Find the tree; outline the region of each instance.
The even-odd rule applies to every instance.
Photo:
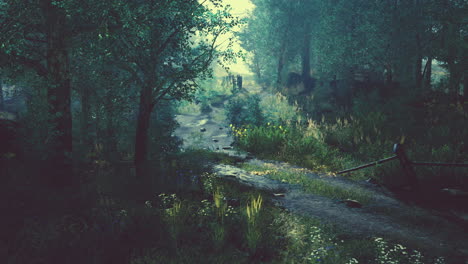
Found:
[[[109,55],[112,59],[112,63],[129,74],[131,82],[139,89],[139,101],[135,143],[135,164],[138,177],[144,179],[149,175],[148,150],[148,134],[151,114],[161,101],[187,99],[197,88],[196,79],[209,76],[211,63],[220,55],[227,55],[216,51],[218,37],[239,23],[238,19],[230,15],[227,8],[224,8],[219,0],[212,0],[201,3],[195,0],[183,1],[171,1],[167,0],[157,1],[143,0],[135,2],[129,2],[114,7],[113,12],[117,13],[123,25],[122,29],[117,32],[102,35],[115,45],[109,46]],[[217,11],[207,8],[210,3]]]
[[[34,71],[38,78],[44,80],[47,86],[47,97],[50,115],[50,121],[53,131],[48,141],[47,166],[51,184],[61,187],[72,184],[72,127],[71,102],[70,52],[73,47],[73,40],[81,34],[96,30],[104,18],[99,12],[104,10],[102,1],[94,1],[78,2],[69,0],[53,1],[54,0],[26,1],[14,0],[7,2],[0,2],[0,50],[1,68],[18,68],[17,74],[20,75],[30,70]],[[93,5],[93,9],[85,8]]]
[[[259,77],[259,81],[267,85],[274,84],[279,87],[283,84],[284,74],[287,70],[289,64],[297,54],[298,45],[295,37],[293,24],[294,6],[295,1],[275,0],[257,0],[252,1],[256,6],[246,28],[239,35],[243,47],[253,55],[251,68]]]

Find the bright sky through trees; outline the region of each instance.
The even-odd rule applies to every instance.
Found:
[[[223,0],[223,4],[232,6],[232,14],[241,18],[246,18],[255,7],[250,0]],[[229,64],[232,74],[250,75],[252,74],[249,68],[246,63],[245,63],[240,59],[235,63]],[[216,67],[215,72],[215,76],[222,76],[226,75],[225,71],[220,67]],[[233,36],[231,32],[221,37],[219,42],[221,43]],[[236,42],[233,48],[237,51],[241,50],[245,52],[240,45]]]

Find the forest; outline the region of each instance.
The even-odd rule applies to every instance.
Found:
[[[468,1],[462,0],[83,0],[0,0],[0,223],[0,263],[83,263],[126,264],[189,263],[430,264],[468,264]]]

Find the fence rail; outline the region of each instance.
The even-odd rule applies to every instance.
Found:
[[[468,164],[462,163],[451,163],[429,162],[414,162],[409,159],[406,154],[405,148],[403,144],[394,144],[393,153],[394,151],[395,155],[391,157],[379,160],[366,164],[356,167],[344,170],[337,173],[338,174],[343,174],[374,166],[394,160],[398,159],[403,171],[408,179],[410,186],[415,189],[418,187],[418,182],[413,166],[432,166],[455,167],[468,167]]]
[[[337,174],[341,174],[350,172],[366,168],[374,166],[390,161],[397,159],[398,159],[398,156],[396,155],[391,157],[383,159],[370,163],[353,168],[348,169],[343,171],[338,172]]]
[[[417,166],[436,166],[453,167],[468,167],[468,164],[458,163],[446,163],[428,162],[412,162],[412,165]]]

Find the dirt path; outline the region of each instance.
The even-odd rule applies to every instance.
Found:
[[[343,188],[351,188],[371,193],[373,198],[371,202],[359,208],[351,208],[340,201],[304,192],[300,186],[282,183],[268,178],[267,175],[256,175],[234,166],[218,164],[214,168],[219,176],[274,193],[282,193],[281,197],[272,197],[276,204],[292,212],[300,215],[318,218],[327,223],[334,224],[345,233],[351,236],[368,237],[382,237],[386,239],[395,240],[412,247],[419,248],[434,255],[445,256],[459,256],[461,263],[468,263],[468,235],[467,230],[429,212],[417,207],[405,204],[394,197],[382,187],[375,186],[369,183],[348,181],[342,178],[325,176],[308,171],[306,176],[323,180],[330,184]],[[229,133],[226,122],[219,117],[222,109],[213,107],[213,112],[208,114],[188,115],[179,115],[175,117],[181,126],[174,133],[184,140],[184,148],[190,147],[203,148],[245,158],[247,154],[237,152],[231,148],[233,140]],[[286,163],[265,161],[254,159],[244,161],[250,165],[269,166],[274,170],[299,169]]]

